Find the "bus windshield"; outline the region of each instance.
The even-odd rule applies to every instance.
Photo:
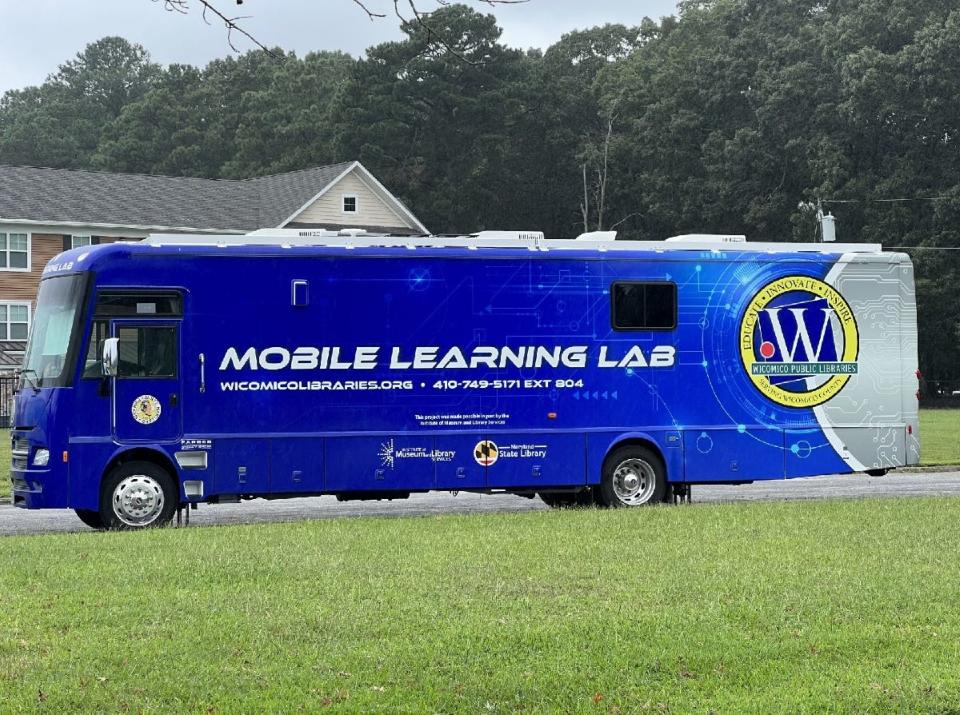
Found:
[[[78,319],[84,294],[85,275],[71,275],[41,280],[37,302],[37,306],[26,351],[24,367],[27,381],[35,383],[37,387],[63,385],[69,382],[70,372],[66,369],[68,355],[78,329]]]

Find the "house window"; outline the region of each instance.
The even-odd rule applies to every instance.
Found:
[[[29,233],[12,233],[0,232],[0,269],[13,270],[29,270]]]
[[[643,330],[670,330],[676,327],[677,317],[677,288],[674,283],[662,282],[641,283],[637,282],[618,282],[613,284],[611,291],[612,303],[612,321],[614,329],[620,331]]]
[[[357,213],[358,209],[358,198],[354,195],[343,195],[343,213]]]
[[[71,248],[76,249],[74,248],[86,247],[92,245],[92,237],[89,235],[71,235]]]
[[[0,303],[0,340],[24,341],[28,338],[30,306],[28,303]]]

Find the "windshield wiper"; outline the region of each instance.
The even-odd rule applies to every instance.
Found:
[[[41,379],[36,372],[37,371],[27,368],[22,368],[19,373],[23,383],[25,383],[35,391],[33,392],[39,392],[40,390]],[[36,380],[29,379],[27,374],[32,374]]]

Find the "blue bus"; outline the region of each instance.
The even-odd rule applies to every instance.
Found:
[[[616,241],[605,235],[550,241],[535,233],[416,238],[277,229],[244,237],[173,236],[75,249],[58,255],[45,268],[13,413],[11,481],[13,505],[25,508],[70,508],[95,528],[132,529],[166,524],[184,506],[326,494],[348,499],[397,499],[434,489],[538,496],[551,505],[643,506],[688,496],[690,486],[858,472],[876,473],[919,462],[916,319],[913,273],[909,257],[870,245],[751,243],[739,237],[691,236],[652,242]]]

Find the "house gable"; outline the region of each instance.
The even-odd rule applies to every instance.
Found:
[[[316,227],[359,227],[400,232],[410,231],[428,233],[425,227],[360,164],[356,163],[327,186],[300,210],[281,225],[293,227],[305,226]],[[355,212],[344,211],[345,198],[355,207]]]

